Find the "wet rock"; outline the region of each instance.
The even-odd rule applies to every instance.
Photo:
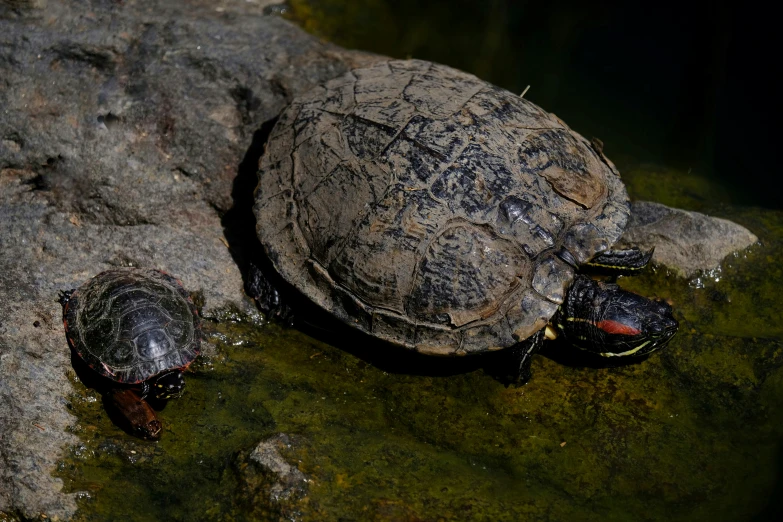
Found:
[[[645,250],[655,247],[653,262],[662,264],[686,277],[690,277],[701,271],[716,269],[723,259],[731,253],[747,248],[758,240],[754,234],[740,225],[724,219],[708,216],[704,214],[672,208],[658,203],[643,201],[632,202],[631,219],[618,245],[625,246],[633,245]]]
[[[758,400],[759,391],[769,377],[778,373],[783,364],[783,352],[779,341],[768,339],[716,336],[708,334],[685,334],[680,341],[661,354],[667,367],[672,369],[676,377],[687,389],[711,397],[725,409],[731,412],[738,421],[751,422],[755,419],[764,418],[762,402]]]
[[[291,511],[294,502],[306,494],[309,479],[300,470],[285,457],[284,453],[290,454],[292,450],[300,446],[300,442],[294,437],[281,433],[262,441],[249,453],[240,453],[234,465],[242,482],[243,502],[253,510],[268,511]]]
[[[66,429],[76,421],[66,408],[72,389],[66,373],[70,367],[57,292],[73,288],[100,271],[115,266],[153,266],[178,276],[189,290],[200,293],[207,314],[230,303],[246,308],[235,251],[228,250],[222,219],[232,205],[232,185],[256,131],[295,95],[344,71],[368,57],[328,46],[277,17],[262,16],[266,2],[226,1],[217,5],[212,1],[60,2],[0,1],[0,382],[0,511],[27,517],[69,518],[76,510],[75,493],[62,493],[62,482],[51,475],[65,448],[78,442]]]
[[[306,488],[307,477],[293,465],[289,464],[281,454],[281,449],[292,446],[292,439],[287,435],[281,433],[258,444],[249,455],[249,460],[256,468],[271,484],[269,491],[270,499],[277,501],[286,499],[303,494]]]

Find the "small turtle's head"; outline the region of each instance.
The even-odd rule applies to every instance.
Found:
[[[137,394],[134,390],[126,388],[116,388],[109,391],[106,397],[111,405],[120,415],[120,422],[129,427],[131,432],[136,436],[148,440],[159,440],[162,428],[162,424],[152,407],[140,397]]]
[[[155,441],[160,439],[160,436],[162,428],[162,424],[160,420],[156,418],[145,419],[146,422],[141,422],[133,424],[132,425],[133,434],[138,437],[147,440]]]
[[[654,300],[620,289],[617,285],[598,282],[584,276],[577,276],[556,319],[557,328],[564,337],[578,347],[606,356],[642,356],[664,347],[676,332],[679,325],[672,313],[672,308],[665,302]]]
[[[151,397],[160,400],[165,400],[173,398],[179,398],[183,393],[185,382],[182,372],[178,370],[174,370],[162,374],[156,378],[145,382],[142,391],[142,398]]]

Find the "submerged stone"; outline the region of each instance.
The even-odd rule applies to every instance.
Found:
[[[645,201],[634,201],[631,206],[631,216],[628,226],[621,237],[619,245],[636,246],[644,250],[655,248],[652,262],[663,264],[682,276],[689,277],[696,275],[700,271],[708,271],[718,268],[721,262],[730,254],[745,249],[758,241],[758,237],[744,227],[723,218],[713,217],[700,213],[673,208],[657,203]]]
[[[283,453],[291,454],[294,446],[298,447],[302,445],[298,438],[284,433],[279,433],[260,442],[249,452],[241,452],[234,463],[234,467],[239,477],[240,487],[240,503],[245,504],[250,511],[265,514],[271,512],[290,513],[295,510],[296,502],[306,494],[309,480]]]

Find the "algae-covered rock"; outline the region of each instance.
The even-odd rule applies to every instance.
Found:
[[[240,482],[241,503],[245,504],[251,511],[288,513],[294,510],[295,502],[306,494],[309,479],[297,468],[296,463],[290,462],[282,453],[292,454],[302,443],[296,438],[283,433],[279,433],[260,442],[250,452],[241,452],[234,463]]]
[[[295,465],[289,464],[281,454],[281,449],[292,447],[292,438],[285,434],[279,434],[274,437],[260,442],[248,456],[248,462],[256,466],[261,475],[265,476],[271,483],[269,490],[269,498],[275,501],[283,500],[305,493],[307,479],[302,472],[297,469]]]
[[[618,245],[636,246],[642,249],[655,248],[653,262],[666,265],[682,276],[690,277],[701,271],[707,271],[717,268],[723,259],[730,254],[746,248],[755,243],[759,238],[742,226],[725,219],[710,216],[700,213],[671,208],[661,204],[647,201],[636,201],[632,203],[630,221]]]

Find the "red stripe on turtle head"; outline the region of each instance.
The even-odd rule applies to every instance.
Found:
[[[631,335],[638,335],[641,331],[641,330],[617,321],[607,320],[603,320],[595,324],[597,327],[605,332],[610,334]]]

